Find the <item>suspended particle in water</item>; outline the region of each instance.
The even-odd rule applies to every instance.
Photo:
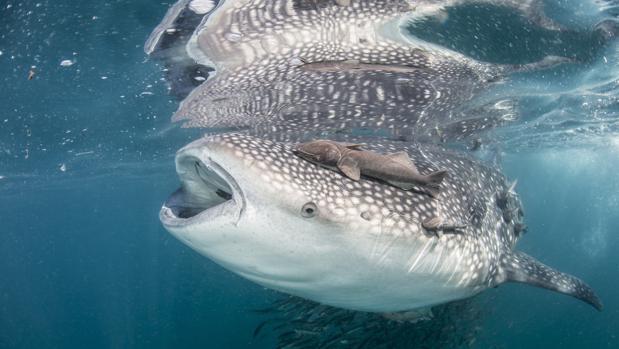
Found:
[[[67,59],[60,61],[60,66],[64,67],[68,67],[73,65],[75,62],[71,60]]]
[[[66,164],[62,163],[59,168],[60,171],[62,172],[66,172],[67,169]]]

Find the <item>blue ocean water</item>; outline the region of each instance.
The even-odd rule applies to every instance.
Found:
[[[0,1],[0,80],[2,84],[0,126],[0,347],[13,348],[133,347],[162,348],[270,348],[276,344],[270,335],[253,338],[254,328],[264,319],[250,310],[266,306],[279,295],[232,274],[185,247],[162,228],[157,216],[161,203],[179,185],[173,166],[173,152],[199,135],[200,130],[182,130],[170,125],[169,118],[179,102],[168,96],[160,67],[143,54],[143,42],[172,1]],[[524,203],[528,232],[519,244],[520,248],[559,269],[579,276],[595,288],[606,307],[599,313],[574,299],[524,285],[502,285],[477,297],[484,310],[481,334],[471,346],[482,348],[619,348],[619,294],[616,289],[619,278],[619,260],[614,253],[619,247],[619,180],[619,139],[616,120],[619,112],[613,75],[613,47],[587,47],[588,38],[573,34],[539,43],[540,35],[510,32],[516,43],[531,41],[530,50],[537,55],[566,52],[586,62],[586,69],[571,68],[570,75],[539,76],[525,99],[530,112],[542,116],[539,128],[512,128],[500,133],[503,172],[518,181],[518,191]],[[450,34],[444,38],[428,38],[476,54],[476,58],[518,63],[539,58],[520,47],[518,58],[504,50],[504,45],[474,47],[470,42]],[[562,80],[551,98],[539,92],[549,80]],[[448,34],[461,18],[456,12],[443,28]],[[587,29],[598,20],[592,16],[581,16],[588,19],[574,26]],[[486,16],[485,9],[470,9],[470,20]],[[544,130],[568,130],[568,138]],[[569,1],[558,15],[569,18]],[[531,80],[504,87],[517,89]],[[521,124],[540,120],[528,115]],[[503,42],[490,35],[486,43]],[[527,142],[516,142],[529,133]],[[419,27],[440,25],[429,22]],[[581,14],[591,10],[583,6]]]

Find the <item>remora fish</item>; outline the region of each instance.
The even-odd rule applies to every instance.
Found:
[[[296,154],[305,159],[324,167],[338,169],[348,177],[356,181],[360,180],[362,175],[379,179],[406,190],[421,186],[433,197],[438,197],[440,193],[440,185],[447,173],[443,170],[433,172],[427,175],[421,175],[415,165],[406,152],[398,152],[385,155],[374,152],[362,150],[359,144],[340,143],[328,140],[317,140],[299,144],[295,149]]]
[[[442,200],[434,200],[424,194],[404,190],[372,180],[355,181],[299,158],[294,154],[292,145],[264,140],[241,134],[226,134],[197,140],[180,150],[176,157],[176,167],[182,185],[162,207],[160,218],[166,229],[187,245],[228,269],[263,286],[336,307],[373,312],[396,312],[426,307],[472,296],[488,288],[510,281],[527,283],[573,296],[601,310],[602,304],[592,289],[579,279],[555,270],[514,249],[518,237],[513,220],[506,221],[496,201],[497,194],[510,188],[504,177],[497,171],[486,167],[463,155],[428,145],[409,145],[405,149],[422,172],[431,167],[447,169],[451,175],[444,179]],[[423,232],[422,223],[435,216],[437,211],[445,221],[466,223],[467,234],[445,234],[432,238]],[[382,152],[394,151],[403,145],[375,144],[367,146],[372,150]]]

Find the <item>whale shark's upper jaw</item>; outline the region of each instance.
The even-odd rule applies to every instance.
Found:
[[[235,224],[240,219],[245,207],[245,198],[241,189],[234,177],[219,163],[212,158],[209,149],[201,144],[203,142],[195,142],[177,152],[176,165],[177,173],[181,182],[181,187],[166,200],[160,212],[160,219],[166,228],[176,230],[187,228],[197,225]]]

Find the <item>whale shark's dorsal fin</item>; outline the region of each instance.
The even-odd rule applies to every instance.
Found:
[[[499,277],[499,283],[508,281],[524,283],[566,294],[581,300],[593,306],[598,310],[602,311],[602,304],[600,300],[593,289],[581,280],[573,276],[558,271],[543,264],[527,254],[520,252],[513,251],[502,256],[500,264],[501,273]]]

